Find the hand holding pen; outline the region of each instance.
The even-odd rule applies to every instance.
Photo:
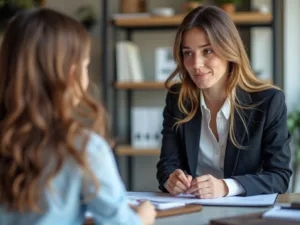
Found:
[[[193,176],[189,175],[180,169],[177,169],[170,175],[167,181],[167,183],[165,187],[168,191],[169,193],[173,195],[177,195],[183,193],[184,193],[191,187],[192,177]]]

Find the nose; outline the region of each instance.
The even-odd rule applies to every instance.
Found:
[[[193,61],[193,66],[196,70],[197,69],[204,66],[205,62],[204,58],[200,55],[196,54]]]

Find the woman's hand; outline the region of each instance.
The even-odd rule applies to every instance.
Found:
[[[213,176],[209,174],[208,175],[204,175],[196,178],[191,182],[191,186],[187,191],[186,193],[195,195],[199,198],[205,199],[218,198],[226,196],[228,193],[228,188],[226,184],[222,179],[218,179]]]
[[[169,176],[166,187],[165,187],[168,191],[169,193],[173,195],[177,195],[181,193],[185,193],[190,187],[191,186],[192,176],[190,175],[186,175],[181,169],[177,169]]]
[[[141,219],[143,225],[152,225],[154,223],[156,216],[156,212],[154,206],[148,201],[144,201],[146,202],[143,202],[139,205],[135,207],[135,209],[137,213]]]

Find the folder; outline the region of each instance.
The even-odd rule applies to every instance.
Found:
[[[166,210],[157,210],[157,218],[161,218],[166,217],[177,215],[183,214],[187,214],[201,211],[202,210],[202,206],[197,204],[189,204],[182,207],[179,207]]]
[[[198,204],[189,204],[182,207],[178,207],[170,209],[164,210],[156,210],[157,212],[157,217],[155,218],[161,218],[166,217],[183,214],[187,214],[201,211],[202,210],[202,206]],[[91,218],[89,218],[85,220],[84,225],[94,225],[93,219]]]
[[[299,225],[299,222],[295,221],[291,221],[274,219],[265,219],[262,217],[263,213],[254,213],[252,214],[243,215],[237,216],[224,218],[216,219],[210,221],[210,225],[242,225],[240,224],[247,225],[271,225],[269,224],[276,225]]]

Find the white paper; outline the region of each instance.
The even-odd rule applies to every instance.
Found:
[[[300,210],[288,209],[281,209],[281,207],[280,206],[276,206],[271,209],[263,214],[263,216],[264,218],[281,219],[289,220],[300,221]]]
[[[160,210],[164,210],[174,208],[185,206],[185,204],[184,203],[172,202],[168,202],[154,201],[152,200],[151,202],[155,209]],[[142,202],[140,201],[144,199],[129,198],[128,203],[131,205],[137,206],[141,203]],[[147,200],[146,198],[145,200]]]
[[[167,193],[149,192],[127,192],[127,196],[131,198],[140,199],[146,199],[150,201],[170,202],[174,202],[188,204],[214,205],[225,206],[269,206],[274,204],[276,200],[278,194],[256,195],[257,196],[243,197],[238,196],[230,197],[226,197],[214,199],[198,199],[193,195],[187,194],[183,194],[175,196],[171,196],[171,195]]]

